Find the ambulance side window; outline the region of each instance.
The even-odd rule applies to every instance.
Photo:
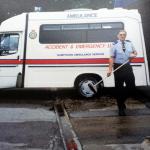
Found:
[[[88,31],[87,32],[87,40],[89,43],[96,42],[112,42],[116,40],[117,35],[119,31],[124,29],[124,27],[123,23],[119,22],[114,22],[112,23],[101,23],[100,22],[101,26],[99,25],[98,27],[98,23],[92,24],[90,24],[90,27]]]
[[[17,53],[18,49],[19,39],[19,34],[13,34],[15,33],[11,34],[13,33],[9,34],[0,34],[0,56],[12,55],[13,54]]]
[[[90,23],[72,24],[44,24],[40,26],[40,31],[39,42],[43,44],[54,43],[85,43],[104,42],[112,42],[116,40],[116,37],[119,31],[123,29],[124,29],[124,24],[121,22],[102,22],[100,23]]]

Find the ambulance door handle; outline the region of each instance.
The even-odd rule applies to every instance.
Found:
[[[17,59],[18,61],[20,58],[18,54]]]
[[[17,59],[20,63],[20,56],[18,54]]]

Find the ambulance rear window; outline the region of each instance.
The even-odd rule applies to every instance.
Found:
[[[61,25],[55,24],[51,24],[41,25],[40,28],[40,34],[39,39],[40,43],[44,44],[57,43],[82,43],[107,42],[112,42],[117,39],[117,34],[119,31],[120,30],[124,29],[124,27],[123,23],[119,22],[111,22],[109,23],[99,23],[81,24],[59,24]]]

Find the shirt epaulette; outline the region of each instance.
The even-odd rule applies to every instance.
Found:
[[[127,42],[132,42],[129,40],[124,40]]]
[[[112,43],[114,45],[118,43],[118,40],[117,40]]]

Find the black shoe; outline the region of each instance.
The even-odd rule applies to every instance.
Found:
[[[119,116],[126,116],[126,114],[124,110],[125,109],[119,109]]]

